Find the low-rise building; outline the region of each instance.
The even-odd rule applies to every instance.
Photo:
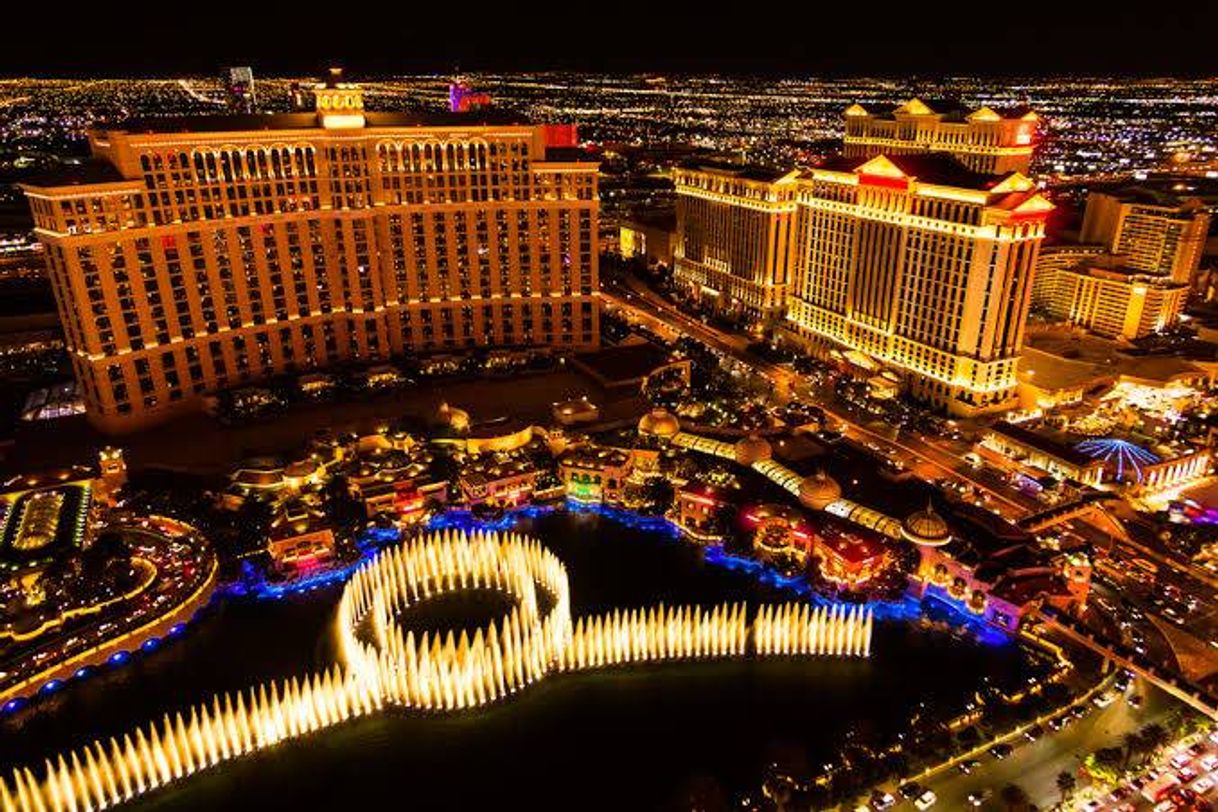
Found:
[[[920,558],[918,568],[910,577],[910,591],[920,599],[932,597],[947,601],[1009,632],[1017,631],[1026,616],[1045,602],[1064,611],[1074,611],[1085,604],[1090,589],[1091,563],[1085,556],[1078,554],[1061,555],[1041,550],[1029,538],[1006,537],[980,533],[952,534],[945,520],[929,507],[905,519],[903,526],[909,539],[917,546]]]
[[[467,464],[459,477],[459,484],[464,500],[472,507],[480,505],[505,508],[515,507],[531,501],[539,471],[528,461],[523,459],[501,459],[491,456]]]
[[[1004,421],[1000,421],[983,431],[980,444],[1014,460],[1047,472],[1057,477],[1093,486],[1099,485],[1103,478],[1104,465],[1103,460],[1090,457],[1074,448],[1030,428]]]
[[[622,502],[628,478],[632,471],[632,455],[624,450],[613,448],[582,447],[570,451],[561,458],[559,467],[560,477],[564,485],[567,497],[581,502],[618,504]]]
[[[302,499],[285,502],[270,527],[266,549],[275,567],[281,571],[309,569],[332,561],[337,553],[333,531],[325,522],[325,514],[318,506]]]
[[[812,550],[815,557],[820,575],[827,580],[848,587],[857,587],[865,584],[887,568],[891,560],[891,543],[874,533],[861,529],[847,529],[834,523],[824,523],[812,535]]]
[[[396,449],[379,449],[356,456],[339,473],[344,479],[350,496],[362,504],[368,517],[383,514],[394,514],[405,521],[422,515],[428,502],[443,503],[447,501],[448,481],[432,475],[430,455],[420,451],[407,452]]]
[[[735,514],[735,504],[728,492],[723,489],[698,482],[689,482],[679,488],[675,494],[673,516],[682,531],[691,538],[700,542],[711,542],[720,540],[729,528],[730,517]]]

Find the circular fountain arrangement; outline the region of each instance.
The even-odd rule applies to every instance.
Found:
[[[376,711],[388,704],[410,709],[446,711],[477,707],[504,698],[550,674],[633,663],[743,656],[869,656],[873,620],[869,610],[841,605],[814,607],[805,602],[759,607],[752,617],[744,603],[620,610],[572,620],[567,572],[561,561],[537,541],[517,534],[445,532],[428,535],[391,549],[359,569],[344,589],[338,608],[339,663],[326,672],[263,685],[213,699],[130,732],[47,760],[39,775],[29,767],[13,771],[11,783],[0,779],[0,809],[4,812],[51,812],[105,809],[224,762]],[[508,595],[513,606],[505,617],[472,634],[415,635],[400,624],[398,616],[426,600],[443,594],[490,589]]]

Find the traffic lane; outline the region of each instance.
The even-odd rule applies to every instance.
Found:
[[[954,768],[922,784],[934,791],[938,797],[935,809],[961,810],[974,808],[969,801],[969,795],[989,790],[991,795],[979,808],[998,812],[1005,809],[999,794],[1005,785],[1013,783],[1023,788],[1037,808],[1049,808],[1061,800],[1056,782],[1059,774],[1065,770],[1075,775],[1087,754],[1106,747],[1123,746],[1124,735],[1147,725],[1164,721],[1178,703],[1165,693],[1139,679],[1131,687],[1145,696],[1142,708],[1134,708],[1120,697],[1105,709],[1094,709],[1085,717],[1055,733],[1047,731],[1039,740],[1021,745],[1007,758],[999,760],[987,754],[978,768],[966,776]]]
[[[1118,607],[1125,603],[1139,611],[1146,619],[1138,621],[1130,617],[1127,621],[1138,629],[1145,641],[1144,646],[1149,656],[1165,663],[1176,663],[1176,653],[1160,627],[1148,619],[1154,616],[1161,623],[1171,625],[1192,636],[1202,645],[1218,638],[1218,630],[1214,629],[1212,607],[1205,601],[1198,604],[1200,614],[1181,605],[1177,613],[1178,623],[1164,612],[1164,607],[1154,602],[1163,595],[1163,584],[1184,577],[1170,571],[1161,571],[1158,579],[1152,584],[1146,584],[1130,578],[1124,578],[1109,586],[1113,594],[1104,596],[1116,602]],[[1190,586],[1187,582],[1178,587],[1183,590]],[[1096,579],[1102,587],[1105,583],[1105,579]],[[1212,655],[1218,659],[1218,649]],[[1131,564],[1127,569],[1136,571]]]

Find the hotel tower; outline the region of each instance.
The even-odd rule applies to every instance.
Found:
[[[960,126],[935,113],[923,127],[862,130],[852,139],[849,121],[862,115],[856,105],[848,110],[847,155],[815,168],[751,182],[747,196],[734,191],[723,166],[691,166],[676,173],[679,225],[676,279],[705,300],[717,301],[726,294],[706,297],[711,277],[691,275],[680,254],[709,234],[738,234],[761,213],[785,226],[789,242],[762,256],[780,258],[771,264],[732,265],[747,276],[759,269],[785,291],[784,333],[815,354],[835,356],[858,368],[876,370],[887,366],[901,374],[911,394],[961,416],[1008,409],[1015,402],[1016,366],[1030,303],[1033,272],[1050,204],[1024,174],[1032,146],[1013,143],[1035,117],[1024,111],[1005,119],[987,108],[961,118]],[[906,122],[909,109],[919,126],[925,106],[915,100],[897,109],[893,120]],[[708,209],[700,203],[708,197],[721,208],[704,221],[690,215]],[[731,225],[723,225],[724,211],[737,212]]]
[[[136,120],[89,132],[92,160],[59,176],[33,180],[24,186],[42,242],[68,346],[91,421],[106,431],[130,431],[199,405],[204,394],[281,373],[380,360],[406,353],[461,351],[478,347],[549,346],[565,352],[598,345],[598,168],[573,147],[572,128],[536,126],[496,112],[418,114],[365,112],[361,90],[332,76],[314,89],[316,112]]]

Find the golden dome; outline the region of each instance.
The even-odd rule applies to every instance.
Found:
[[[638,430],[640,434],[669,439],[680,431],[680,424],[676,417],[664,409],[656,408],[641,418],[638,425]]]
[[[946,522],[934,509],[932,504],[928,503],[927,507],[908,516],[902,524],[902,535],[908,540],[916,544],[931,546],[942,546],[951,540],[950,530]]]
[[[822,510],[831,503],[841,497],[842,492],[839,483],[822,470],[818,470],[817,472],[803,479],[799,487],[798,495],[801,503],[806,507],[817,510]]]
[[[468,412],[463,409],[450,406],[446,401],[441,403],[439,410],[440,419],[455,431],[460,432],[468,431],[470,424],[470,417]]]
[[[749,466],[754,463],[770,459],[772,452],[770,442],[757,435],[750,435],[737,441],[734,447],[734,457],[736,462],[742,465]]]

